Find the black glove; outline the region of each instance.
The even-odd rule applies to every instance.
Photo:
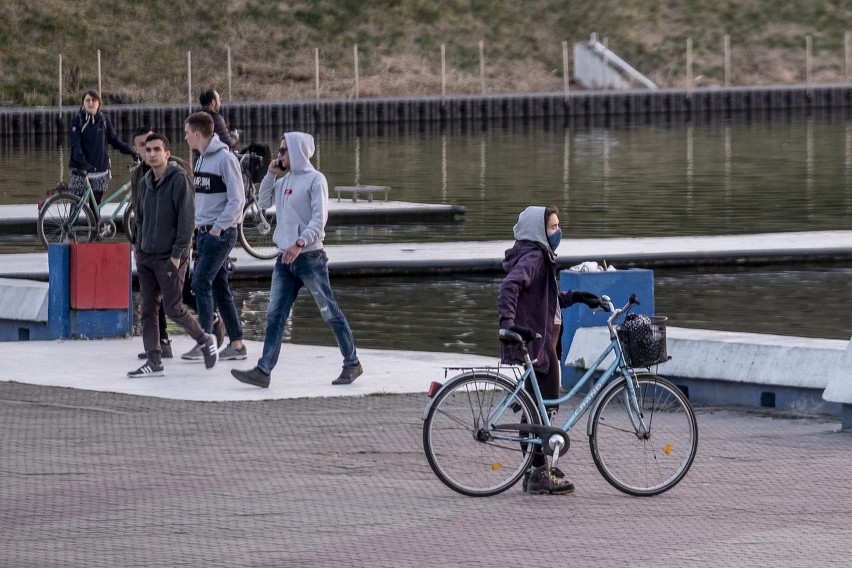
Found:
[[[513,325],[509,330],[518,334],[526,342],[531,341],[536,338],[538,334],[532,329],[517,325]]]
[[[574,291],[572,295],[572,299],[573,303],[582,303],[586,304],[589,308],[595,308],[600,307],[600,298],[596,295],[590,292],[586,291]]]
[[[90,164],[91,163],[85,162],[82,166],[81,170],[83,170],[87,173],[91,173],[95,172],[95,167]]]

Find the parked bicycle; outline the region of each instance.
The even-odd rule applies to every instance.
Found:
[[[236,153],[239,158],[245,190],[246,202],[243,212],[243,218],[238,230],[239,240],[244,249],[251,255],[259,259],[271,259],[276,257],[278,253],[277,246],[273,240],[276,224],[276,217],[274,211],[260,208],[258,204],[258,189],[255,183],[260,183],[266,172],[269,162],[269,156],[264,154],[258,145],[251,145],[241,153]]]
[[[636,368],[648,368],[668,360],[665,345],[665,318],[656,318],[642,329],[612,323],[639,302],[634,294],[623,308],[615,309],[609,297],[601,296],[601,307],[612,314],[607,319],[610,342],[573,388],[558,399],[543,399],[535,377],[526,343],[533,339],[502,328],[499,333],[500,342],[518,347],[524,354],[523,368],[513,367],[514,377],[502,373],[505,368],[459,368],[446,370],[463,371],[443,385],[435,381],[430,388],[431,400],[424,412],[423,445],[430,466],[441,481],[457,492],[471,496],[491,496],[506,490],[519,481],[531,465],[534,445],[540,447],[545,456],[546,467],[554,467],[571,445],[567,434],[587,410],[590,414],[586,430],[593,460],[602,476],[618,490],[636,496],[657,495],[674,487],[688,472],[697,452],[698,432],[694,411],[684,393],[667,379]],[[546,408],[566,403],[588,384],[588,391],[561,426],[553,424]],[[601,376],[593,381],[597,369],[612,352],[615,356]],[[532,396],[523,388],[529,382],[532,386]]]
[[[48,198],[39,204],[39,213],[37,223],[38,236],[46,248],[51,243],[88,242],[112,238],[117,232],[116,220],[120,214],[128,240],[132,242],[132,232],[135,227],[134,216],[130,202],[131,196],[131,183],[128,181],[98,203],[95,196],[88,174],[82,170],[72,170],[72,173],[80,175],[86,182],[86,189],[81,197],[71,192],[61,182]],[[110,215],[102,215],[105,206],[118,202]],[[135,161],[129,168],[131,174],[140,163]]]

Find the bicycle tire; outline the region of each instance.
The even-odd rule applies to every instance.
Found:
[[[71,194],[63,193],[52,196],[44,202],[39,213],[37,223],[37,234],[45,247],[52,243],[90,242],[97,239],[96,217],[88,204],[83,204],[74,220],[70,220],[73,210],[78,206],[80,199],[76,196]]]
[[[253,257],[264,260],[275,258],[278,254],[278,249],[273,239],[276,226],[276,219],[274,215],[270,218],[266,216],[266,211],[259,207],[256,200],[250,198],[243,211],[243,219],[238,228],[239,239],[244,250]]]
[[[636,496],[650,496],[662,493],[672,488],[685,476],[692,464],[697,451],[698,433],[696,417],[688,400],[679,388],[667,380],[652,373],[636,374],[635,382],[638,403],[649,431],[647,436],[638,435],[638,418],[627,404],[628,393],[626,379],[622,378],[604,390],[591,418],[589,436],[592,457],[600,473],[612,486],[625,493]]]
[[[135,211],[131,203],[128,203],[125,208],[123,215],[123,227],[126,238],[131,244],[135,243],[136,230],[137,228]]]
[[[497,405],[513,392],[516,382],[502,375],[479,372],[470,372],[452,379],[436,394],[424,420],[423,431],[423,443],[426,456],[432,470],[443,483],[455,491],[468,496],[480,497],[498,494],[514,485],[529,468],[533,455],[529,445],[519,442],[492,438],[489,429],[483,428],[483,421]],[[535,405],[529,394],[521,390],[498,424],[521,423],[542,424]],[[526,437],[536,437],[530,433]]]

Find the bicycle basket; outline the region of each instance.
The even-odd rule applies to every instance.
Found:
[[[629,314],[621,325],[617,328],[617,332],[627,364],[631,367],[649,367],[667,361],[668,357],[666,347],[666,325],[667,317],[659,316],[648,316],[637,314]]]

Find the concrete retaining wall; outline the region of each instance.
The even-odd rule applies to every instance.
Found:
[[[699,404],[743,405],[807,412],[822,412],[842,416],[842,428],[852,428],[852,350],[849,341],[667,327],[667,350],[672,360],[657,367],[658,373],[672,379],[685,390],[692,401]],[[565,358],[566,365],[584,369],[594,361],[609,340],[606,327],[579,328]],[[602,371],[612,360],[612,355],[601,366]]]

